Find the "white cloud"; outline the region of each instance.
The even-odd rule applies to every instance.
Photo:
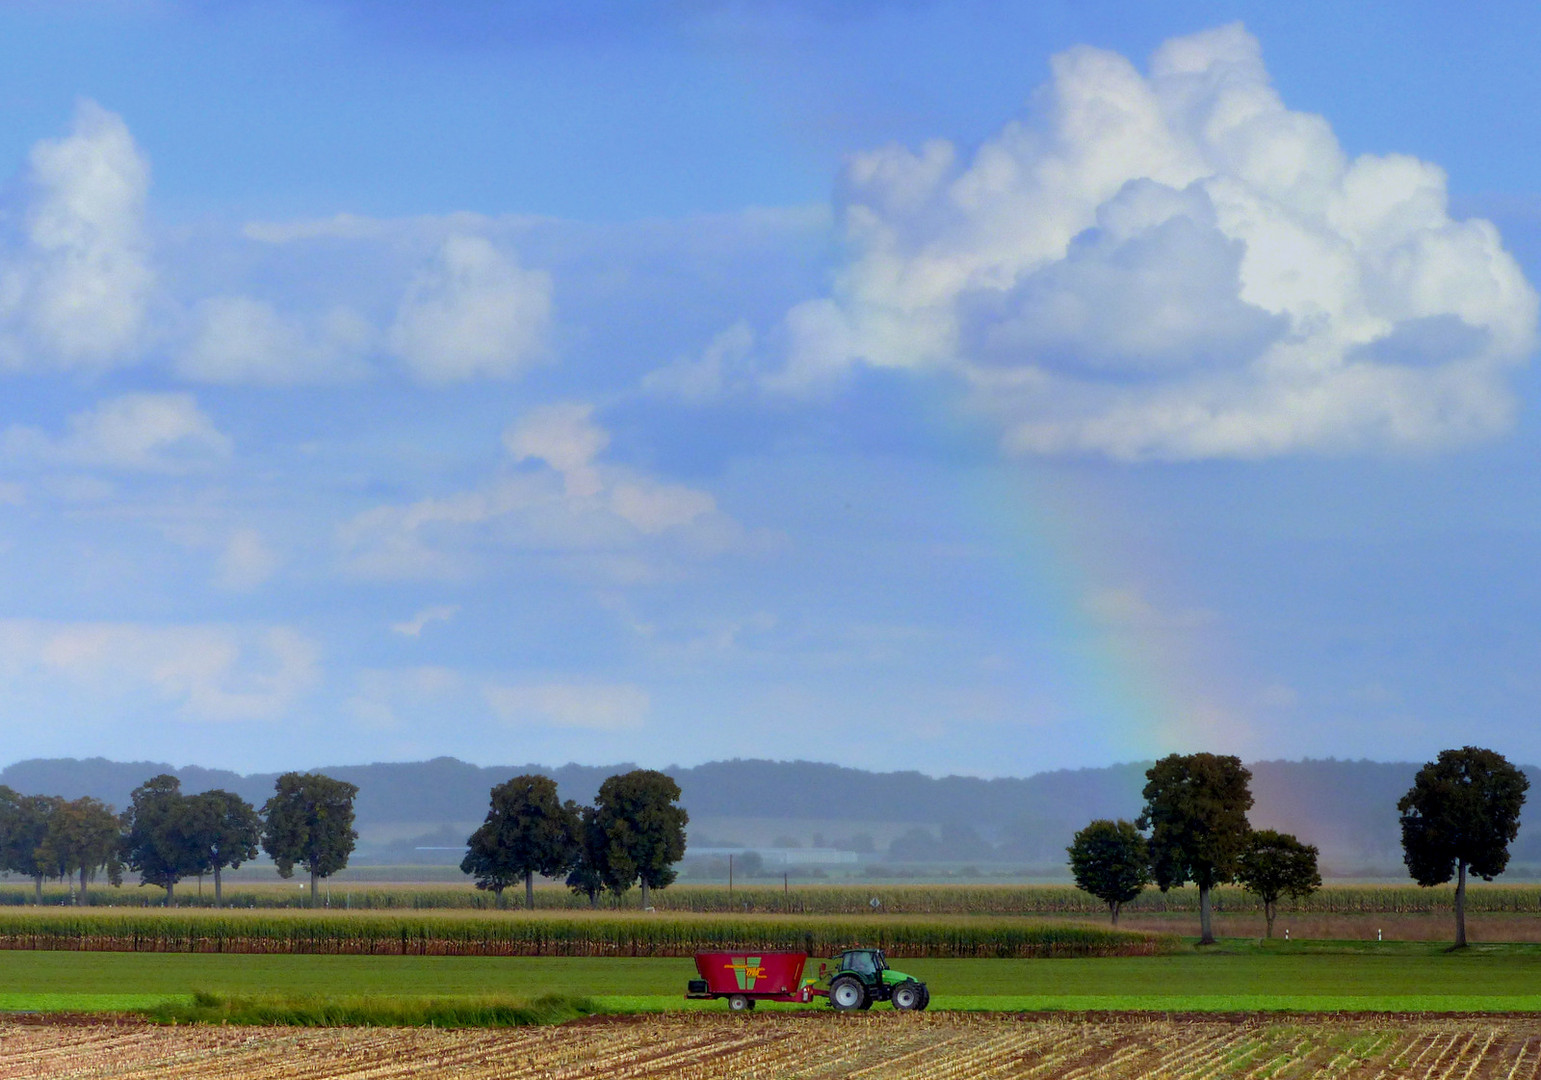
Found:
[[[707,402],[752,386],[755,373],[751,360],[756,338],[750,326],[741,321],[715,336],[699,357],[683,357],[645,376],[642,385],[649,392],[690,402]]]
[[[279,560],[266,544],[258,531],[250,528],[239,528],[228,537],[219,559],[216,584],[227,590],[242,592],[254,589],[272,578],[279,566]]]
[[[631,684],[608,685],[565,683],[548,683],[522,686],[488,685],[483,693],[488,704],[503,722],[520,726],[543,725],[580,728],[602,731],[618,731],[643,727],[650,708],[650,697],[645,689]]]
[[[264,720],[284,716],[319,680],[319,649],[312,641],[290,628],[244,629],[222,626],[158,626],[130,623],[68,623],[13,619],[0,621],[0,692],[10,693],[41,684],[79,693],[124,697],[136,691],[148,691],[155,699],[172,704],[181,719],[200,721]]]
[[[338,536],[349,567],[366,576],[405,577],[453,577],[472,572],[474,546],[521,550],[547,555],[582,555],[588,567],[610,577],[635,580],[656,575],[656,561],[670,544],[698,555],[715,553],[738,542],[742,527],[718,510],[711,494],[599,460],[610,437],[592,418],[591,405],[561,404],[534,409],[509,427],[502,438],[514,462],[525,467],[479,488],[366,511],[343,525]]]
[[[1489,222],[1450,219],[1443,171],[1404,155],[1345,157],[1325,119],[1287,110],[1268,81],[1256,41],[1237,25],[1166,42],[1144,75],[1116,54],[1080,47],[1053,58],[1053,81],[1028,111],[965,159],[948,142],[931,142],[916,152],[892,147],[856,156],[846,173],[841,215],[854,254],[830,295],[789,311],[787,363],[772,384],[801,391],[835,379],[853,363],[959,373],[1003,427],[1005,447],[1022,453],[1094,453],[1130,460],[1265,456],[1293,451],[1439,445],[1490,435],[1507,427],[1515,410],[1507,375],[1534,347],[1537,298]]]
[[[230,457],[231,442],[198,406],[194,396],[184,393],[132,393],[103,401],[93,408],[69,417],[65,434],[56,438],[34,427],[14,426],[6,430],[2,444],[10,456],[49,463],[130,471],[179,472],[209,467]]]
[[[146,310],[155,282],[144,225],[144,207],[150,171],[122,119],[90,101],[81,101],[69,136],[37,143],[30,154],[19,213],[21,227],[16,245],[0,251],[0,364],[13,369],[100,369],[135,361],[145,334]]]
[[[279,385],[335,382],[359,378],[367,372],[365,357],[379,336],[365,318],[346,308],[335,308],[309,325],[297,318],[284,315],[268,303],[245,296],[219,296],[201,302],[192,313],[193,333],[176,360],[177,372],[188,378],[210,383]]]
[[[423,630],[429,623],[450,620],[460,611],[459,605],[439,605],[423,609],[409,620],[391,624],[391,629],[396,633],[415,638],[420,636]]]
[[[525,270],[483,236],[455,235],[444,241],[434,265],[418,275],[406,292],[389,335],[390,346],[414,374],[431,383],[460,381],[480,376],[506,378],[520,374],[543,357],[552,307],[550,274],[539,270]]]
[[[370,727],[384,729],[402,728],[414,720],[435,726],[447,702],[459,696],[464,688],[465,678],[453,669],[435,666],[421,666],[403,669],[367,669],[358,673],[356,690],[346,704],[356,720]]]

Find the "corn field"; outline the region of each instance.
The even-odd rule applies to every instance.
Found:
[[[382,912],[239,911],[33,908],[0,911],[0,949],[157,952],[410,955],[683,957],[710,950],[801,950],[820,957],[861,945],[886,948],[893,957],[965,958],[1148,955],[1170,948],[1174,939],[1160,935],[1069,924],[972,917],[867,917],[725,916],[653,913],[432,913],[411,915]]]
[[[453,1077],[471,1080],[582,1080],[605,1077],[723,1080],[730,1078],[859,1078],[947,1080],[1034,1078],[1041,1080],[1293,1080],[1304,1077],[1427,1080],[1532,1080],[1541,1074],[1541,1022],[1527,1018],[1422,1019],[1409,1017],[1331,1018],[1094,1018],[940,1014],[835,1016],[814,1012],[740,1017],[712,1014],[607,1020],[550,1027],[489,1030],[154,1027],[138,1023],[74,1023],[0,1022],[0,1080],[16,1077],[275,1079],[297,1075],[316,1080]]]
[[[731,892],[721,885],[677,885],[651,893],[651,903],[658,911],[733,914],[866,915],[871,913],[945,915],[1059,915],[1103,917],[1107,908],[1094,897],[1069,885],[816,885],[735,887]],[[1303,899],[1281,902],[1280,911],[1330,915],[1373,914],[1443,914],[1453,911],[1454,887],[1419,888],[1414,885],[1330,885]],[[348,885],[332,884],[330,906],[350,910],[494,910],[494,895],[465,885]],[[1541,885],[1475,884],[1468,886],[1467,909],[1472,914],[1541,914]],[[308,892],[289,885],[226,886],[227,907],[270,909],[303,908],[308,902]],[[1151,888],[1122,909],[1130,914],[1197,913],[1198,890],[1188,887],[1164,893]],[[161,903],[162,890],[130,887],[94,887],[89,891],[88,906],[149,906]],[[535,889],[536,908],[545,911],[589,911],[587,900],[558,885],[546,885]],[[1216,911],[1249,914],[1262,912],[1258,898],[1235,886],[1215,889]],[[0,885],[0,907],[30,905],[34,899],[31,886]],[[200,899],[192,883],[183,882],[176,896],[177,907],[211,907],[212,888]],[[49,886],[44,893],[44,906],[71,906],[71,896],[60,886]],[[637,894],[602,901],[601,910],[616,911],[635,907]],[[522,903],[522,890],[511,890],[510,905]]]

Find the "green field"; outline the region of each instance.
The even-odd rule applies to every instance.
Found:
[[[1481,946],[1453,954],[1428,945],[1332,946],[1322,943],[1276,943],[1154,957],[1023,960],[913,960],[895,964],[931,985],[934,1009],[1067,1010],[1541,1011],[1541,950],[1534,946]],[[0,1009],[99,1010],[141,1007],[166,997],[185,998],[195,989],[230,994],[390,995],[446,998],[494,996],[531,998],[550,993],[590,996],[608,1010],[641,1011],[687,1008],[681,994],[694,965],[682,959],[410,956],[406,957],[93,953],[0,951]]]

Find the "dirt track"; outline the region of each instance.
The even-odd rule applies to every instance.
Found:
[[[138,1023],[0,1021],[0,1077],[186,1077],[299,1079],[404,1077],[515,1078],[677,1077],[692,1080],[738,1077],[1032,1078],[1207,1080],[1214,1078],[1362,1077],[1443,1080],[1515,1080],[1541,1076],[1541,1018],[1503,1016],[1439,1018],[1409,1016],[1337,1017],[1030,1017],[993,1014],[898,1016],[888,1013],[853,1017],[824,1014],[735,1017],[714,1014],[664,1018],[625,1018],[546,1028],[460,1031],[389,1029],[160,1028]]]

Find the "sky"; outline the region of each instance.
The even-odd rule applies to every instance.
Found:
[[[934,774],[1019,775],[1201,750],[1267,758],[1419,760],[1464,743],[1541,763],[1541,496],[1536,282],[1541,281],[1540,93],[1534,5],[1170,3],[819,0],[373,4],[358,0],[8,0],[0,20],[0,759],[93,755],[258,771],[450,755],[481,764],[691,764],[732,757],[796,758]]]

